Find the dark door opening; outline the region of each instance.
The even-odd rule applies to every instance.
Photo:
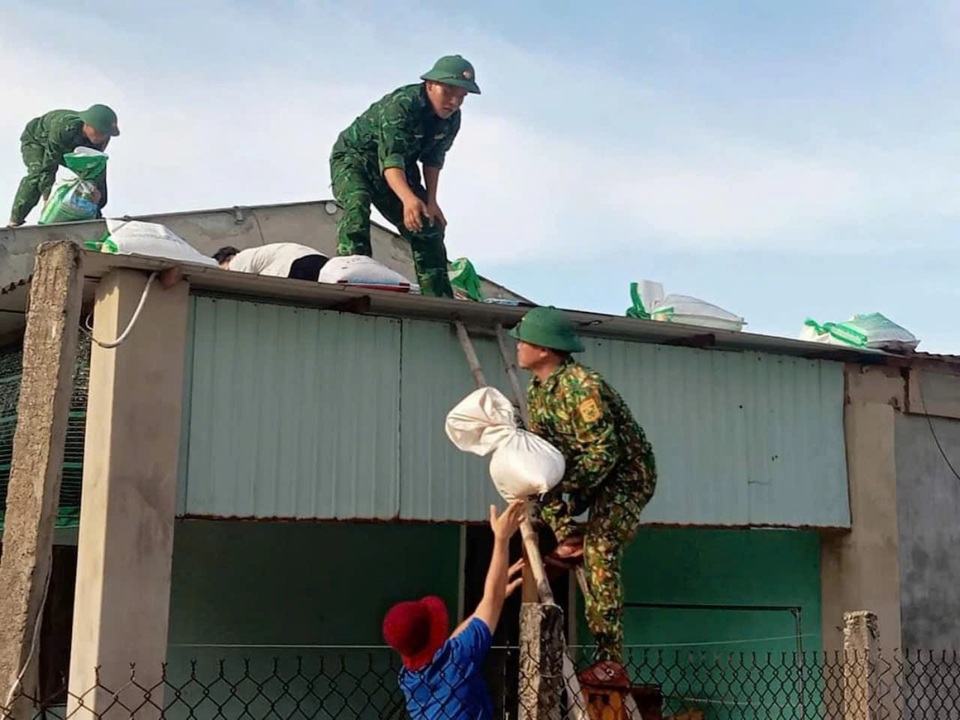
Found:
[[[493,640],[494,649],[490,654],[487,665],[487,679],[495,703],[495,717],[505,720],[517,717],[517,693],[519,666],[517,649],[520,637],[520,622],[521,591],[519,588],[505,603]],[[493,536],[488,525],[469,525],[466,529],[464,572],[464,614],[468,615],[473,612],[482,597],[484,584],[493,546]],[[569,577],[565,574],[550,581],[556,603],[563,609],[565,619],[569,619]],[[556,544],[550,531],[544,531],[539,534],[541,554],[551,552]],[[512,561],[520,558],[522,542],[519,531],[512,540],[510,556]]]

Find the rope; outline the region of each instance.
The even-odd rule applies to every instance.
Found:
[[[99,340],[93,337],[91,316],[87,316],[83,329],[88,333],[92,341],[102,348],[110,349],[115,348],[122,344],[129,336],[135,325],[144,306],[146,300],[152,283],[159,276],[157,271],[151,273],[142,292],[139,302],[127,326],[116,340],[108,342]]]

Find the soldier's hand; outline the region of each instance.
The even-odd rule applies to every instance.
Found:
[[[445,228],[447,224],[447,222],[443,213],[439,206],[436,202],[428,202],[426,205],[426,216],[434,222],[438,222],[441,226]]]
[[[422,230],[423,217],[427,212],[427,208],[424,202],[416,196],[412,196],[409,200],[404,201],[403,205],[404,217],[404,224],[407,229],[412,232],[418,232]]]

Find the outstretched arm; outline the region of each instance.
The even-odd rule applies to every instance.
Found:
[[[495,506],[490,506],[490,524],[494,534],[494,546],[484,588],[484,594],[474,613],[463,622],[452,635],[456,637],[474,617],[482,620],[492,634],[496,629],[505,599],[521,584],[522,578],[510,579],[509,546],[510,539],[518,529],[526,511],[525,500],[514,500],[498,518]]]

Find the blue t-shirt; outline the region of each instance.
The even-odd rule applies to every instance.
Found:
[[[419,670],[412,672],[404,668],[400,671],[399,684],[406,698],[407,710],[413,720],[491,720],[493,713],[492,700],[483,675],[483,663],[492,643],[492,635],[486,623],[474,617],[461,633],[450,639],[438,650],[430,664]]]

